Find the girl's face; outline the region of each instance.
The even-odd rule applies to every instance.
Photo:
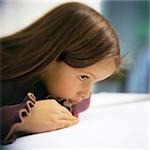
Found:
[[[46,70],[42,75],[43,80],[49,93],[61,98],[67,99],[69,101],[73,104],[80,103],[83,99],[87,99],[90,95],[93,86],[96,82],[101,81],[107,78],[113,74],[116,68],[116,66],[113,58],[107,58],[95,63],[95,64],[85,68],[74,68],[69,66],[63,62],[59,62],[55,61],[49,64],[48,68]]]

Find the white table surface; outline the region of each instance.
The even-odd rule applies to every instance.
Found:
[[[150,150],[150,94],[134,94],[112,93],[101,93],[99,94],[93,94],[90,107],[87,111],[80,113],[80,122],[76,125],[63,129],[55,131],[50,132],[31,135],[19,138],[12,144],[5,146],[3,146],[2,150],[78,150],[82,149],[87,150],[133,150]]]

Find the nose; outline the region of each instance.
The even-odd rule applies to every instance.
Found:
[[[91,91],[92,87],[88,86],[90,87],[85,87],[77,92],[77,95],[80,100],[86,99],[89,98]]]

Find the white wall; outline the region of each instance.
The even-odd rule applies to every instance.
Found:
[[[0,0],[0,37],[8,35],[13,33],[27,26],[36,20],[41,16],[52,8],[65,2],[72,2],[73,0]],[[81,2],[86,4],[98,11],[100,11],[100,4],[101,0],[74,0],[75,3],[76,2]]]

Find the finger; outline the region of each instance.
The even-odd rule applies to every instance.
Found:
[[[69,120],[74,121],[78,120],[78,118],[72,115],[73,114],[69,115],[64,113],[65,114],[61,114],[59,117],[59,120]]]
[[[66,107],[62,106],[61,112],[69,115],[73,115],[72,114]]]
[[[78,123],[80,121],[76,120],[72,121],[73,120],[61,120],[59,121],[60,127],[58,128],[65,128],[73,125]]]

